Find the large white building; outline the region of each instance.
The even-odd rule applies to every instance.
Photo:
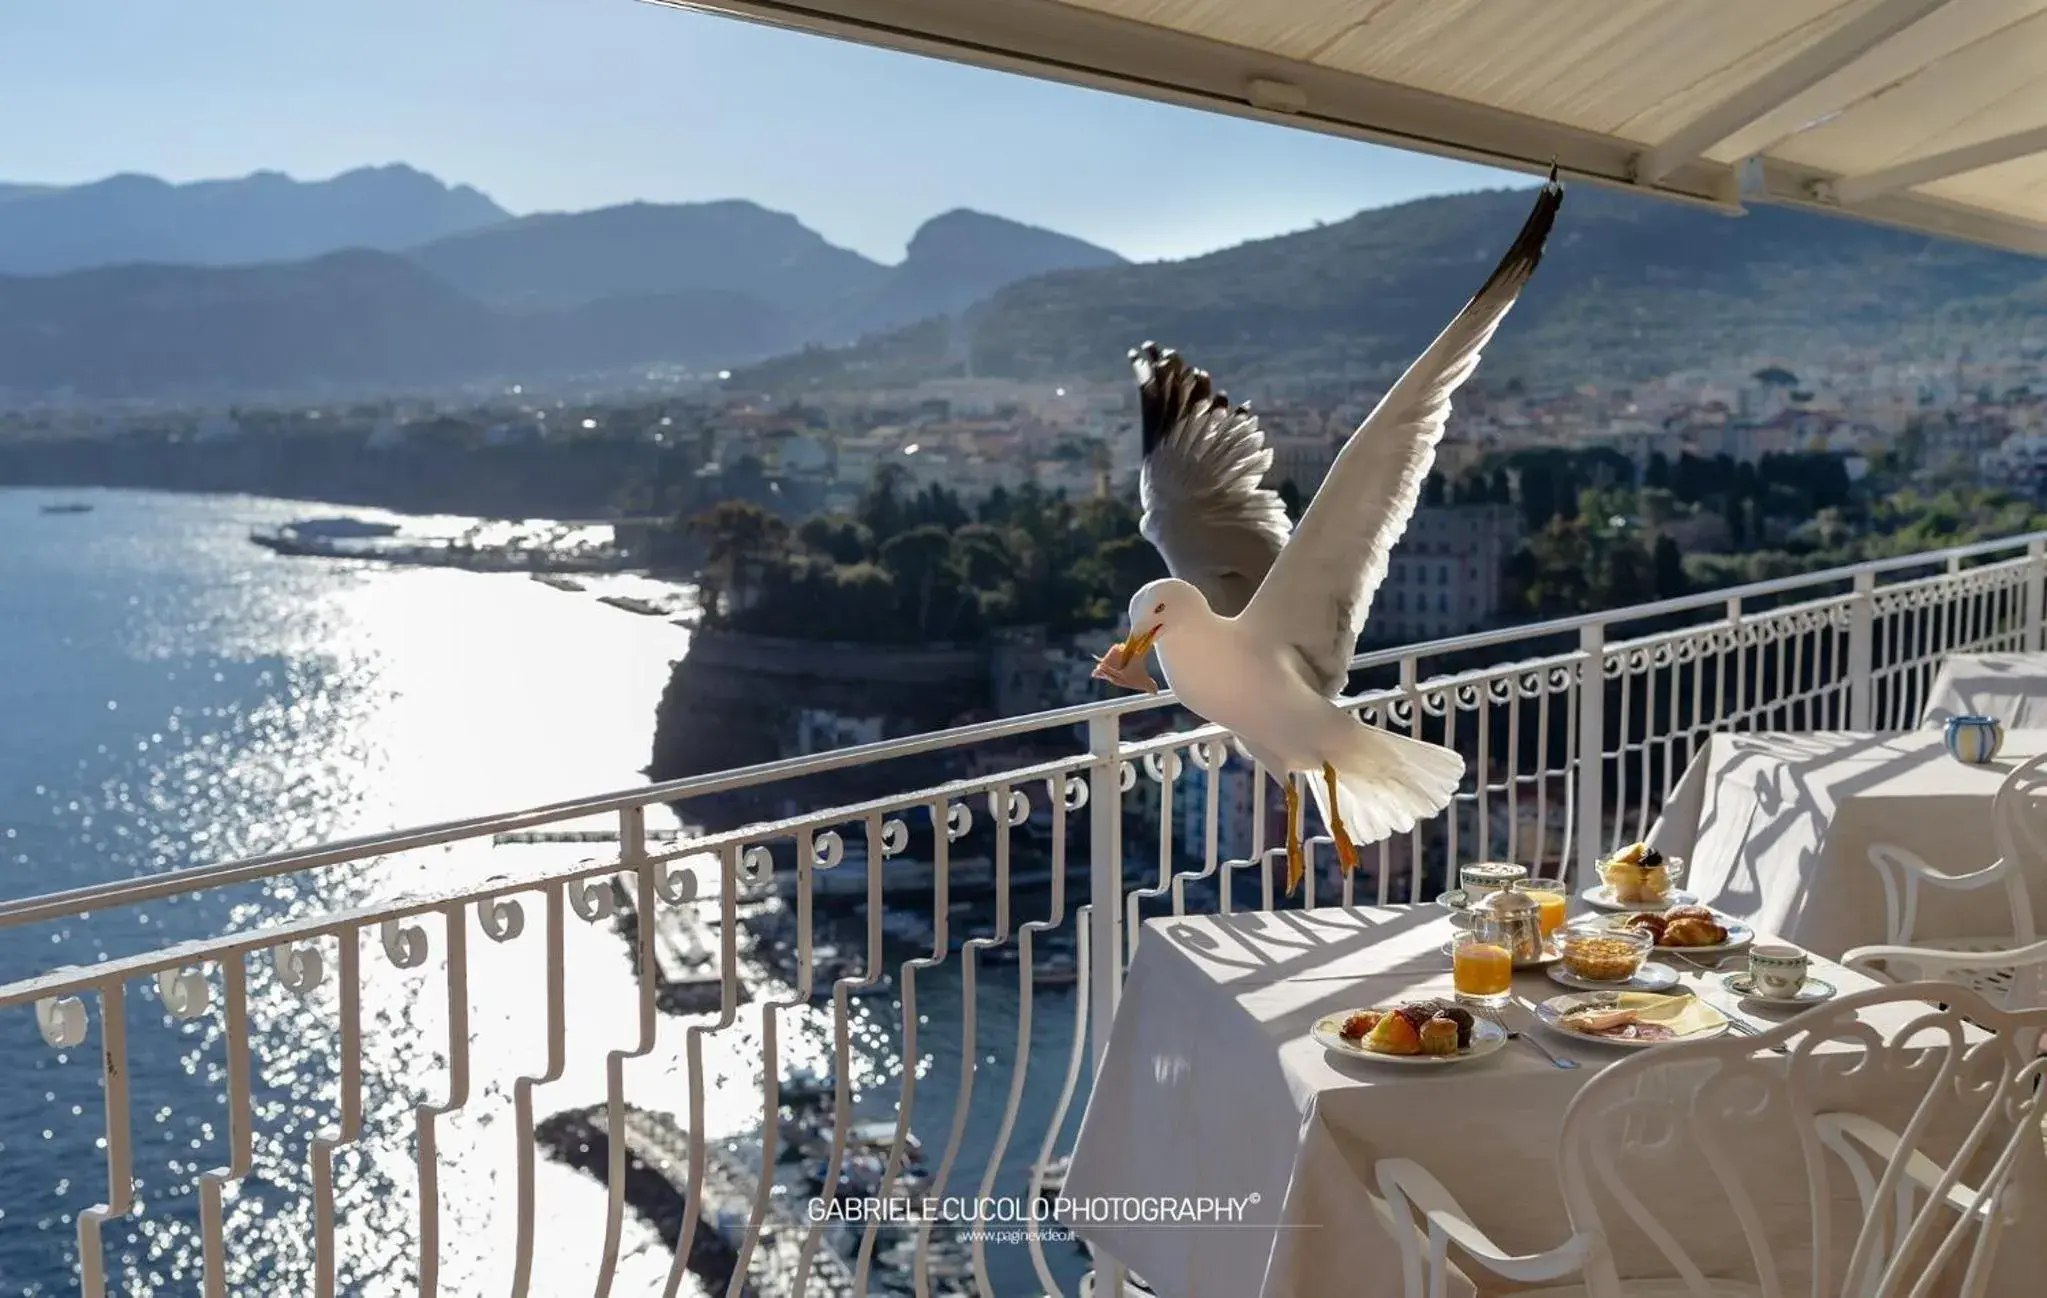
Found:
[[[1375,599],[1366,634],[1380,641],[1402,641],[1443,637],[1483,629],[1497,617],[1501,605],[1503,567],[1519,540],[1519,515],[1511,505],[1486,504],[1418,508],[1391,560],[1387,579]]]

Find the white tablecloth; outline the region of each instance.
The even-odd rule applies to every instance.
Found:
[[[1872,843],[1891,843],[1913,851],[1934,867],[1958,874],[1986,866],[1998,857],[1988,816],[1997,788],[2015,763],[2047,749],[2047,731],[2010,730],[1998,761],[1986,766],[1968,766],[1947,756],[1939,730],[1883,734],[1831,733],[1712,735],[1674,788],[1648,841],[1689,861],[1684,887],[1705,903],[1821,954],[1836,957],[1853,947],[1886,941],[1884,887],[1867,854]],[[1941,937],[2001,935],[2013,932],[2007,892],[1997,886],[1958,894],[1924,888],[1914,940],[1936,945]],[[2028,877],[2037,923],[2047,932],[2047,877]]]
[[[1427,906],[1152,920],[1144,928],[1062,1193],[1073,1202],[1213,1199],[1250,1205],[1233,1223],[1069,1221],[1085,1238],[1170,1298],[1399,1298],[1402,1282],[1396,1246],[1370,1204],[1376,1159],[1407,1156],[1430,1168],[1503,1248],[1528,1252],[1562,1244],[1569,1230],[1557,1192],[1556,1154],[1564,1109],[1588,1078],[1623,1054],[1616,1048],[1544,1038],[1583,1067],[1559,1071],[1525,1041],[1468,1065],[1429,1071],[1333,1058],[1306,1035],[1315,1018],[1344,1009],[1449,993],[1447,917]],[[1696,1254],[1706,1266],[1729,1266],[1740,1237],[1705,1173],[1695,1168],[1663,1182],[1688,1210],[1703,1199],[1713,1245]],[[1802,1291],[1795,1278],[1809,1232],[1801,1174],[1781,1178],[1791,1202],[1774,1205],[1789,1293]],[[1686,983],[1724,1010],[1763,1025],[1770,1012],[1741,1009],[1710,975],[1694,974]],[[1615,1238],[1623,1274],[1659,1274],[1639,1237]],[[1760,1135],[1738,1157],[1797,1161],[1796,1141]],[[2047,1274],[2047,1231],[2017,1247],[2017,1264]],[[1517,975],[1516,994],[1538,1001],[1563,990],[1537,971]],[[1814,972],[1848,991],[1871,984],[1822,960]],[[1835,1189],[1843,1222],[1860,1216],[1844,1175]],[[1997,1289],[2013,1298],[2038,1292],[2023,1280]]]
[[[1955,715],[1983,715],[1997,718],[2008,728],[2047,728],[2047,653],[1952,655],[1946,658],[1930,689],[1920,724],[1938,724]]]

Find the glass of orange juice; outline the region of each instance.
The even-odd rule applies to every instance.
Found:
[[[1527,894],[1537,903],[1540,928],[1545,944],[1566,924],[1569,898],[1567,886],[1562,880],[1542,878],[1522,880],[1515,885],[1516,890]]]
[[[1505,1003],[1512,986],[1513,958],[1509,946],[1494,936],[1478,930],[1459,930],[1452,939],[1453,988],[1459,1001],[1486,1006],[1497,1006]]]

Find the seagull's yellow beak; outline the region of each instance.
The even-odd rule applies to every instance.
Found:
[[[1157,624],[1138,632],[1105,652],[1092,674],[1092,678],[1105,680],[1127,689],[1156,693],[1160,688],[1145,669],[1145,659],[1163,625]]]

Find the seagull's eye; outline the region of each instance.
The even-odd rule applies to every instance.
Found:
[[[1154,614],[1161,614],[1165,611],[1166,607],[1165,603],[1159,603],[1154,610]]]

